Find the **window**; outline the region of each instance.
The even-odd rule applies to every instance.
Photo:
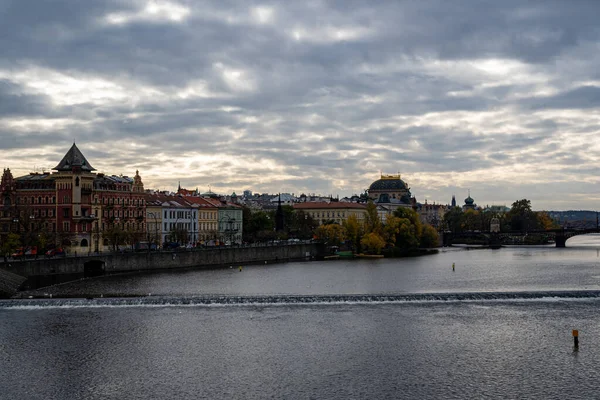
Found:
[[[69,232],[70,230],[70,223],[68,222],[63,222],[63,231],[65,232]]]
[[[69,218],[69,209],[67,208],[63,208],[63,217],[65,218]]]

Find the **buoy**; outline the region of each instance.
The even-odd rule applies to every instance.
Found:
[[[242,266],[239,266],[239,270],[241,273],[242,269]]]
[[[579,344],[578,337],[578,330],[573,330],[572,333],[574,340],[574,346],[575,350],[578,350],[578,342]]]
[[[455,263],[453,263],[452,266],[452,270],[455,271]]]

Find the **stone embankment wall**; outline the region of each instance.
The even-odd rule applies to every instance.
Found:
[[[323,255],[324,246],[316,243],[275,246],[232,247],[209,249],[197,249],[185,251],[171,251],[128,253],[110,253],[78,257],[40,258],[36,260],[27,260],[16,262],[12,262],[10,266],[4,264],[0,267],[13,273],[26,278],[39,277],[50,277],[63,275],[74,276],[89,276],[121,272],[200,267],[237,266],[252,263],[264,263],[283,262],[291,260],[311,260]]]
[[[5,297],[9,297],[15,294],[21,286],[26,280],[26,278],[22,276],[0,269],[0,298]]]

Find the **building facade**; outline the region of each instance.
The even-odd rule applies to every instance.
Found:
[[[52,247],[63,247],[69,252],[81,254],[105,250],[118,244],[117,242],[132,243],[145,232],[145,199],[142,180],[137,171],[134,178],[111,176],[96,174],[94,169],[74,143],[52,172],[32,173],[14,179],[9,169],[4,169],[0,187],[3,200],[0,224],[0,240],[6,240],[6,236],[11,232],[19,235],[22,247],[39,247],[38,253]]]
[[[341,224],[345,221],[353,214],[361,224],[364,221],[366,212],[366,205],[359,203],[335,202],[305,202],[303,203],[297,203],[292,206],[296,210],[301,210],[309,215],[315,221],[321,225],[327,222],[332,222]]]

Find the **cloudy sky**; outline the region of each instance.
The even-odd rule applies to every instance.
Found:
[[[179,180],[184,187],[228,193],[234,191],[316,193],[345,196],[364,191],[381,173],[401,173],[418,201],[448,203],[454,193],[461,204],[469,189],[477,204],[508,204],[523,197],[532,200],[533,209],[600,209],[600,43],[600,1],[446,1],[314,1],[88,0],[0,0],[0,163],[18,175],[55,166],[74,141],[97,171],[132,176],[138,168],[147,188],[175,189]]]

